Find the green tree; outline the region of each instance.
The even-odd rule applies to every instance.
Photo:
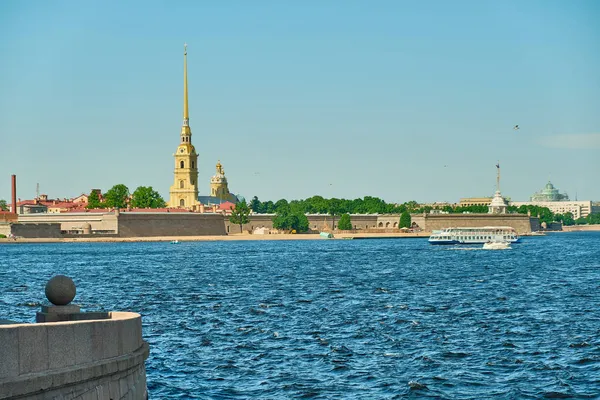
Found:
[[[286,230],[290,229],[291,225],[291,221],[289,209],[285,207],[281,207],[281,208],[277,210],[276,215],[272,218],[274,228],[280,230]]]
[[[581,217],[577,219],[576,218],[575,223],[578,225],[584,225],[588,223],[588,219],[584,217]]]
[[[309,227],[309,223],[308,219],[304,213],[296,213],[292,215],[296,218],[295,219],[292,225],[292,229],[294,229],[298,232],[304,232],[308,231]]]
[[[107,207],[120,208],[124,208],[127,206],[127,202],[130,195],[129,190],[124,184],[118,184],[109,189],[105,194],[105,204]]]
[[[151,187],[139,186],[134,192],[132,196],[131,202],[131,206],[135,208],[161,208],[166,206],[166,203],[159,193]]]
[[[256,197],[255,195],[251,201],[249,206],[252,211],[256,213],[263,213],[263,206],[257,196]]]
[[[591,224],[600,224],[600,213],[590,213],[586,218],[588,223]]]
[[[7,203],[6,200],[0,200],[0,211],[8,211]]]
[[[250,209],[245,202],[238,202],[232,210],[232,213],[229,219],[231,223],[240,225],[240,231],[243,232],[243,224],[249,223],[249,219]]]
[[[347,212],[341,215],[341,216],[338,223],[338,229],[343,230],[352,230],[352,225],[350,216]]]
[[[401,228],[410,228],[411,224],[411,217],[409,212],[408,211],[404,211],[401,215],[400,217],[399,226]]]
[[[274,205],[274,210],[277,214],[278,213],[280,209],[287,209],[289,206],[289,204],[287,200],[285,199],[279,199]]]
[[[92,190],[89,195],[88,198],[88,203],[86,207],[87,209],[91,209],[102,208],[102,205],[100,200],[98,191],[96,190]]]
[[[269,201],[262,203],[262,211],[265,213],[272,214],[276,212],[275,210],[275,206],[273,202],[269,200]]]

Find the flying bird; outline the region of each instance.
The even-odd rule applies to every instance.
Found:
[[[519,130],[519,128],[520,130],[519,125],[515,125],[513,129],[515,130]]]

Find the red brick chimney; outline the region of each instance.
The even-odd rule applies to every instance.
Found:
[[[17,214],[18,214],[17,210],[16,191],[16,175],[12,175],[11,177],[12,183],[12,210],[11,208],[12,213]]]

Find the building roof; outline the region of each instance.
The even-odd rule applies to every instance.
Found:
[[[227,211],[231,211],[234,207],[235,209],[235,203],[227,201],[225,202],[220,204],[218,208],[220,210]]]

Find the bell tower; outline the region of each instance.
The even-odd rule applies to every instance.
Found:
[[[174,176],[174,183],[170,189],[170,194],[169,207],[191,209],[198,205],[198,171],[197,160],[198,156],[192,143],[192,133],[189,124],[188,99],[187,70],[187,46],[185,43],[184,48],[184,93],[183,120],[180,137],[180,143],[174,155],[173,153],[175,163]]]

